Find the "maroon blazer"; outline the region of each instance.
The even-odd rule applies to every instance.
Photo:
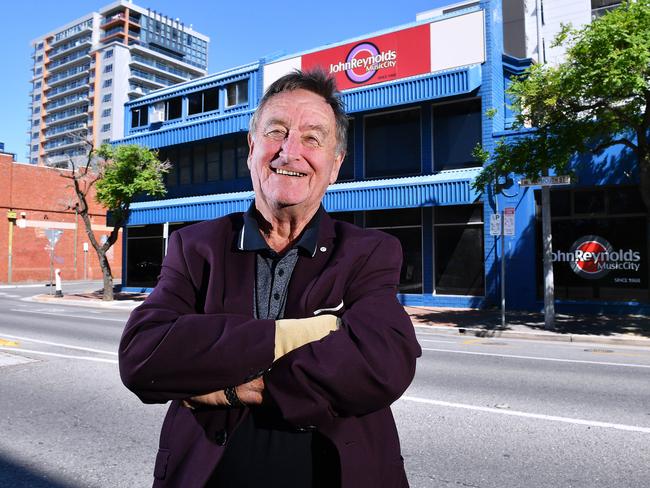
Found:
[[[405,391],[414,376],[416,359],[421,353],[410,319],[396,298],[402,255],[399,240],[384,233],[336,221],[324,213],[319,230],[318,249],[314,257],[300,255],[289,284],[285,318],[302,318],[330,312],[342,317],[342,328],[321,340],[302,346],[273,363],[275,321],[253,319],[253,294],[255,279],[255,253],[237,250],[236,239],[243,222],[241,214],[234,214],[189,226],[172,233],[157,287],[129,318],[118,350],[121,379],[144,403],[172,402],[163,424],[154,472],[154,487],[203,487],[221,458],[228,439],[248,410],[221,408],[191,410],[183,406],[180,400],[243,383],[264,371],[266,393],[279,408],[284,418],[297,428],[316,429],[332,441],[339,453],[343,488],[402,488],[408,486],[400,453],[399,438],[389,406]]]

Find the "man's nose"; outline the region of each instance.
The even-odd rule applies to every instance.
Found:
[[[289,132],[283,141],[280,154],[282,156],[288,161],[294,161],[301,158],[301,142],[299,134],[294,131],[289,131]]]

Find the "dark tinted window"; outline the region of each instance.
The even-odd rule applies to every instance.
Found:
[[[386,114],[369,116],[365,120],[365,176],[370,178],[375,177],[401,176],[419,174],[421,170],[421,147],[420,124],[420,113],[419,109],[413,109]]]
[[[472,156],[472,151],[477,144],[481,142],[481,105],[479,100],[465,101],[435,106],[433,110],[434,114],[434,133],[433,137],[434,155],[434,166],[437,171],[443,170],[477,166],[477,162]]]

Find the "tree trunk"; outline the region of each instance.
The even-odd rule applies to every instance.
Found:
[[[544,315],[545,323],[544,328],[547,330],[554,330],[555,326],[554,291],[554,281],[552,261],[552,238],[551,221],[550,198],[550,186],[542,186],[542,223],[543,245],[543,261],[544,283]],[[544,171],[546,177],[548,172]]]
[[[101,268],[103,277],[103,301],[111,301],[114,299],[113,290],[113,280],[112,273],[108,259],[105,252],[98,251],[100,268]]]

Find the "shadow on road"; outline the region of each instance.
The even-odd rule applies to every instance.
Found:
[[[22,465],[15,460],[8,457],[4,454],[0,452],[0,486],[4,487],[19,488],[76,488],[74,484],[56,479],[53,477],[31,469]]]
[[[420,309],[412,307],[407,307],[408,312],[415,323],[427,323],[433,325],[442,325],[460,328],[472,328],[490,330],[510,330],[517,329],[544,330],[544,315],[539,313],[508,311],[506,328],[502,328],[500,310],[434,309]],[[557,314],[556,319],[556,332],[562,334],[586,334],[604,336],[619,334],[628,334],[646,337],[650,337],[650,316],[631,315],[573,315]]]

